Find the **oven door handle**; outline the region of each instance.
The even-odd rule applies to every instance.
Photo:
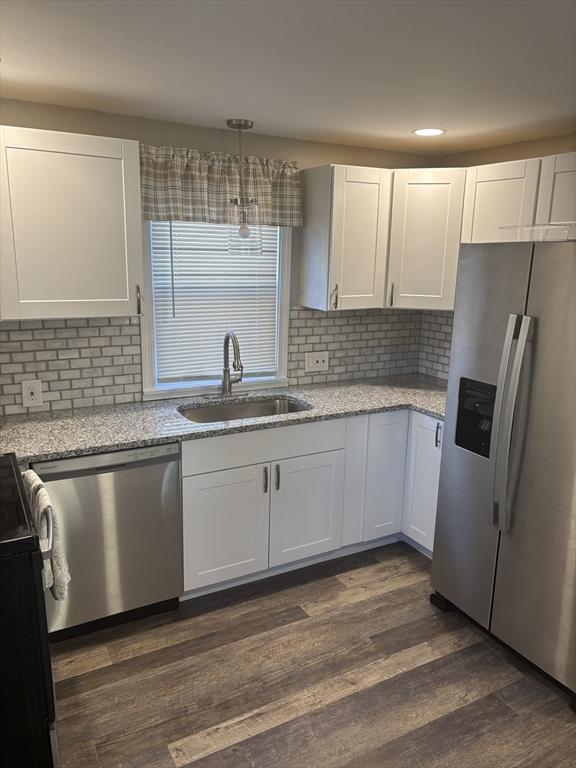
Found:
[[[42,549],[42,556],[43,560],[49,560],[52,558],[53,540],[53,514],[51,506],[47,506],[43,513],[45,515],[47,524],[47,539],[48,543],[46,549]]]

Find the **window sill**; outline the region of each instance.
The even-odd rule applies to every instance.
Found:
[[[200,396],[210,394],[218,394],[220,391],[220,383],[212,385],[200,384],[196,386],[185,385],[181,386],[177,386],[169,385],[155,389],[145,389],[143,393],[143,401],[180,398]],[[288,378],[264,378],[253,381],[231,385],[233,394],[265,389],[272,388],[284,387],[288,385]]]

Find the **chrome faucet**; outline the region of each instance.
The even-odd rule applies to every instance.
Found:
[[[231,395],[231,384],[242,382],[243,368],[240,357],[240,349],[238,340],[234,331],[229,331],[225,334],[224,341],[224,364],[222,381],[221,386],[221,393],[224,395]],[[230,372],[229,355],[229,342],[232,341],[234,355],[233,360],[233,368],[236,373],[231,376]]]

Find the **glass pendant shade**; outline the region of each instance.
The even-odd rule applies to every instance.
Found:
[[[258,207],[254,204],[250,206],[242,207],[233,203],[231,209],[231,217],[230,221],[231,225],[228,229],[228,242],[230,253],[246,254],[260,252],[262,251],[262,233],[258,218]]]

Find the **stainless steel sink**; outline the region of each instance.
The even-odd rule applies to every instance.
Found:
[[[270,398],[237,400],[233,402],[220,402],[189,406],[182,406],[178,410],[184,417],[195,423],[206,423],[264,417],[308,410],[312,407],[301,401],[291,398],[281,396]]]

